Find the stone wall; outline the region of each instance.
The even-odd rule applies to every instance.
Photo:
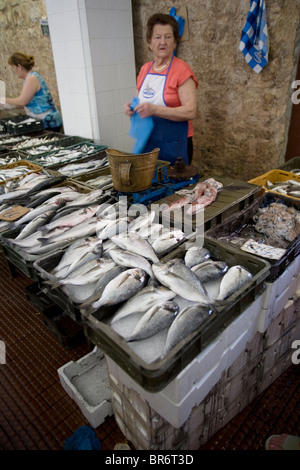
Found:
[[[296,0],[266,0],[269,41],[269,63],[260,74],[256,74],[247,64],[239,48],[241,32],[246,20],[251,0],[179,0],[173,1],[155,0],[132,0],[137,72],[144,61],[151,59],[145,40],[145,25],[150,14],[160,11],[168,13],[172,5],[176,8],[187,6],[188,39],[179,45],[177,55],[188,62],[195,72],[199,82],[197,94],[198,113],[195,121],[194,152],[193,164],[198,166],[199,170],[206,175],[223,175],[245,180],[252,178],[272,169],[284,161],[291,110],[292,83],[295,78],[297,62],[299,57],[300,35],[299,23],[300,15],[300,2]]]
[[[0,72],[0,80],[5,81],[7,96],[14,97],[18,96],[22,87],[22,82],[14,73],[8,63],[8,59],[11,54],[17,51],[23,52],[34,56],[35,62],[34,70],[40,73],[47,82],[55,103],[60,110],[60,106],[50,36],[43,36],[40,24],[40,19],[47,16],[46,8],[43,0],[0,0],[0,61],[1,65]],[[0,110],[0,117],[8,116],[11,114]],[[13,114],[22,112],[20,109]]]

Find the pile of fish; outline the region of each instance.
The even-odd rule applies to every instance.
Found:
[[[300,198],[300,181],[295,179],[289,179],[285,181],[280,181],[272,183],[271,181],[267,180],[265,186],[267,190],[272,191],[279,193],[283,195],[291,196],[296,198]],[[297,175],[296,171],[300,171],[298,170],[294,170],[295,175]]]
[[[22,120],[14,121],[10,119],[7,122],[7,124],[14,126],[22,125],[24,124],[28,124],[36,122],[36,120],[30,117],[26,118],[25,118]]]
[[[110,175],[100,175],[100,176],[89,179],[85,181],[85,183],[86,185],[105,190],[106,189],[111,189],[113,186],[112,176]]]
[[[22,139],[23,140],[12,147],[13,150],[23,149],[31,147],[40,145],[46,143],[50,143],[58,140],[60,138],[57,136],[50,136],[52,137],[47,136],[43,136],[43,137],[30,138],[26,138],[26,140]]]
[[[189,205],[186,214],[191,216],[198,213],[202,211],[209,205],[216,200],[217,194],[223,187],[222,183],[218,182],[212,178],[210,178],[203,182],[198,182],[192,190],[184,189],[176,192],[176,194],[184,195],[183,197],[170,203],[164,210],[167,211],[172,211],[181,210],[184,206]]]
[[[97,152],[97,147],[92,145],[82,144],[77,145],[71,148],[66,148],[53,153],[54,154],[38,156],[34,161],[35,163],[45,167],[62,163],[74,160],[85,157]]]
[[[24,159],[24,156],[18,154],[14,154],[13,156],[8,154],[7,156],[0,158],[0,167],[3,166],[8,165],[8,164],[17,162]]]
[[[228,266],[226,262],[211,260],[209,250],[192,245],[187,251],[183,260],[178,258],[165,262],[161,262],[156,247],[161,243],[160,248],[165,248],[166,239],[171,240],[175,232],[153,223],[153,212],[148,214],[139,216],[130,221],[125,220],[118,234],[113,235],[107,231],[108,225],[104,222],[109,213],[102,214],[103,231],[98,228],[97,235],[82,238],[69,245],[55,265],[50,257],[34,263],[44,280],[46,292],[55,289],[61,290],[73,304],[78,307],[84,319],[95,318],[106,322],[131,344],[146,340],[163,331],[166,336],[166,341],[159,355],[164,356],[183,339],[203,325],[218,312],[218,308],[228,304],[229,297],[252,278],[252,274],[242,266]],[[218,282],[217,292],[209,291],[208,284]],[[175,243],[184,239],[184,234],[176,231]],[[124,333],[123,327],[130,321],[130,332]]]
[[[81,175],[87,172],[102,168],[108,168],[109,166],[108,158],[106,157],[105,157],[101,159],[93,159],[86,162],[81,162],[66,165],[58,169],[58,172],[69,177],[75,177],[79,175]]]
[[[8,144],[13,144],[17,142],[21,142],[28,139],[29,138],[23,135],[18,135],[20,136],[13,136],[5,137],[1,139],[0,140],[0,145],[3,146],[7,145]]]
[[[52,144],[48,145],[43,145],[36,147],[28,149],[26,152],[28,156],[36,156],[60,150],[62,150],[64,147],[58,145]]]
[[[151,282],[119,307],[108,322],[110,326],[130,343],[149,339],[152,343],[154,335],[160,336],[160,344],[157,344],[156,359],[163,357],[167,354],[180,342],[185,339],[192,333],[204,326],[218,314],[218,308],[228,304],[232,295],[252,279],[252,274],[242,266],[236,265],[229,267],[226,262],[211,260],[209,250],[194,245],[186,251],[184,259],[178,258],[165,262],[159,262],[152,265],[155,282]],[[146,346],[144,342],[134,346],[142,354]],[[99,318],[98,311],[95,317]]]
[[[99,223],[98,217],[94,217],[97,211],[101,208],[101,204],[107,201],[107,196],[100,190],[96,190],[82,194],[75,188],[70,185],[64,186],[57,186],[42,190],[37,193],[31,195],[30,204],[26,203],[26,207],[30,207],[30,211],[19,219],[9,224],[9,231],[19,229],[19,233],[15,238],[9,237],[4,233],[0,239],[1,243],[7,244],[14,247],[24,255],[38,256],[42,254],[46,254],[67,245],[81,237],[89,236],[95,234]],[[58,180],[60,177],[52,177]]]
[[[27,174],[28,173],[32,172],[32,168],[28,166],[24,165],[21,165],[10,168],[6,168],[5,166],[0,168],[0,182],[4,182],[12,179],[21,177]]]

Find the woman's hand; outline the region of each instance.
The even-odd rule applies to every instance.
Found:
[[[134,112],[131,108],[131,103],[129,102],[130,103],[126,103],[124,106],[124,111],[125,115],[129,116],[130,118],[134,113]]]
[[[155,113],[156,105],[149,103],[141,103],[133,110],[135,111],[143,118],[149,117],[155,115]]]

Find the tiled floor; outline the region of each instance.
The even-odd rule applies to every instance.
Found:
[[[89,352],[93,346],[84,341],[70,349],[70,339],[56,335],[46,327],[41,314],[26,298],[25,288],[33,282],[21,273],[12,277],[5,258],[0,251],[0,340],[4,341],[6,346],[6,364],[0,364],[0,450],[60,450],[64,448],[64,443],[80,426],[89,425],[76,404],[63,389],[58,378],[57,369],[71,360],[77,360]],[[291,367],[255,400],[229,423],[211,438],[200,450],[263,450],[266,438],[271,434],[285,432],[293,434],[300,434],[299,406],[300,398],[300,365]],[[127,442],[112,416],[95,430],[103,450],[113,450],[116,443]]]

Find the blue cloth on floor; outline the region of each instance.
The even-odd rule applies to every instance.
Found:
[[[265,0],[250,0],[250,8],[245,25],[242,31],[239,49],[243,53],[248,64],[257,74],[268,64],[268,35],[266,13],[266,7]]]
[[[76,430],[71,437],[65,440],[64,450],[100,450],[101,445],[95,434],[94,430],[88,426],[82,426]]]

